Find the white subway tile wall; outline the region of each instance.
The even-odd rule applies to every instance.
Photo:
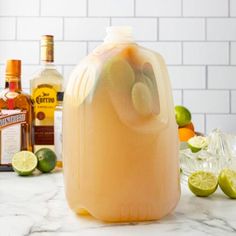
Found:
[[[14,40],[15,38],[16,19],[15,18],[7,17],[1,17],[0,20],[0,40]]]
[[[217,16],[224,17],[228,17],[229,10],[228,12],[229,6],[229,0],[183,0],[183,16],[189,16],[200,17],[198,16],[205,17],[219,17]]]
[[[164,58],[167,64],[173,91],[174,104],[182,104],[186,106],[192,111],[194,124],[199,132],[210,132],[213,128],[218,127],[229,132],[236,132],[236,0],[96,0],[0,0],[0,88],[4,87],[4,64],[7,58],[19,58],[23,60],[22,77],[23,87],[27,92],[29,88],[29,82],[33,72],[39,68],[40,60],[40,34],[55,34],[55,60],[59,70],[64,74],[66,86],[70,74],[76,64],[89,52],[102,42],[105,32],[105,28],[110,25],[131,25],[134,29],[134,36],[139,44],[159,52]]]
[[[231,94],[231,111],[234,113],[236,113],[236,91],[232,91]]]
[[[168,65],[181,65],[182,61],[182,51],[181,42],[139,42],[142,46],[146,47],[158,52],[159,53],[164,57],[165,61]]]
[[[162,40],[170,41],[177,40],[189,40],[193,41],[200,40],[200,41],[205,39],[205,20],[200,18],[161,18],[159,21],[159,39]]]
[[[62,40],[63,36],[63,20],[62,18],[42,17],[41,18],[35,17],[34,18],[30,17],[22,17],[18,19],[17,20],[17,40],[38,40],[43,34],[47,34],[47,32],[49,32],[54,35],[56,41],[57,40]]]

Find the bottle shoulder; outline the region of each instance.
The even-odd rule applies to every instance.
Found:
[[[21,90],[11,91],[8,89],[3,89],[5,90],[1,93],[0,98],[1,99],[6,99],[4,100],[13,99],[20,99],[18,98],[22,99],[31,100],[31,96],[27,93],[25,93],[25,92]]]
[[[56,78],[60,80],[61,79],[62,81],[63,77],[59,71],[54,67],[44,67],[42,68],[35,73],[33,75],[32,80],[34,80],[40,78]]]
[[[8,89],[4,89],[4,93],[3,91],[0,95],[0,109],[8,109],[8,105],[9,101],[13,101],[13,109],[15,109],[30,110],[32,107],[33,106],[30,95],[22,91],[11,91]]]
[[[34,74],[30,82],[31,92],[32,95],[32,90],[36,88],[40,85],[46,84],[54,87],[58,90],[62,90],[63,82],[63,76],[57,71],[55,67],[51,67],[53,68],[43,68]]]

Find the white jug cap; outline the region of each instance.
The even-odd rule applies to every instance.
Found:
[[[120,43],[129,42],[134,42],[133,32],[133,28],[130,26],[113,26],[111,27],[107,27],[106,30],[107,34],[104,40],[105,43],[115,42],[117,43],[122,42]]]

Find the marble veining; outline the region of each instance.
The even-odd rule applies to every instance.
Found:
[[[99,221],[91,217],[81,217],[74,214],[69,208],[66,202],[64,194],[63,177],[61,172],[30,177],[19,177],[14,173],[1,173],[0,175],[0,236],[60,236],[69,236],[76,235],[89,236],[93,235],[100,236],[105,236],[109,235],[116,236],[141,236],[146,235],[151,236],[164,235],[183,236],[188,235],[195,236],[204,236],[208,235],[221,236],[236,236],[236,200],[232,200],[228,198],[218,189],[216,193],[210,197],[206,198],[196,198],[183,184],[181,198],[175,212],[159,221],[153,221],[140,223],[118,224],[110,224]]]

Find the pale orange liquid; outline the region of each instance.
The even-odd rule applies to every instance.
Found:
[[[108,82],[101,77],[98,82],[94,84],[95,88],[81,104],[75,95],[81,90],[82,83],[79,79],[74,81],[74,85],[67,89],[64,99],[63,122],[63,162],[66,194],[70,207],[77,213],[83,214],[87,212],[97,218],[106,221],[138,221],[159,219],[173,210],[178,202],[180,193],[179,180],[178,146],[177,127],[174,116],[174,111],[169,83],[165,67],[161,58],[155,55],[160,71],[158,76],[162,76],[162,82],[158,82],[160,101],[161,116],[141,117],[133,108],[129,93],[115,90],[111,88]]]

